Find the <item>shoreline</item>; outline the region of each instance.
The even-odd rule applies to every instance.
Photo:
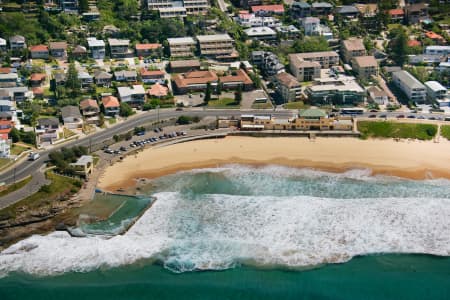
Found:
[[[103,190],[112,192],[118,189],[131,189],[137,186],[141,179],[151,179],[183,171],[194,169],[217,167],[232,164],[242,164],[257,167],[269,165],[278,165],[296,168],[308,168],[338,173],[356,169],[370,169],[373,175],[386,175],[418,180],[424,179],[443,178],[450,179],[450,169],[446,167],[450,165],[450,141],[441,141],[440,143],[403,140],[399,141],[374,139],[364,140],[353,138],[317,138],[313,141],[305,138],[281,137],[268,138],[244,137],[229,136],[219,140],[200,140],[154,148],[148,148],[137,154],[126,157],[124,160],[106,168],[100,177],[97,186]]]

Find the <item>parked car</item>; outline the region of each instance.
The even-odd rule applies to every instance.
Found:
[[[120,151],[125,151],[128,149],[124,146],[121,146],[120,149]]]

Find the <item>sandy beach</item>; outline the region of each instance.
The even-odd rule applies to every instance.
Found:
[[[338,172],[353,169],[367,168],[372,170],[373,174],[380,174],[397,176],[415,179],[434,178],[450,178],[450,142],[442,139],[439,143],[428,141],[361,140],[354,138],[318,138],[313,141],[306,138],[291,138],[281,137],[277,138],[228,137],[221,139],[202,140],[177,144],[165,147],[149,148],[137,154],[128,156],[121,161],[105,169],[97,184],[101,189],[112,191],[122,188],[133,187],[140,178],[153,178],[185,170],[197,168],[215,167],[232,163],[259,165],[276,164],[293,167],[305,167]]]

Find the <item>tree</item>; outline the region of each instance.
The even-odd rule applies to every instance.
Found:
[[[207,84],[204,100],[204,101],[207,105],[208,103],[211,99],[211,84],[209,81]]]
[[[79,9],[81,13],[88,12],[89,10],[89,1],[87,0],[79,0]]]
[[[309,52],[325,51],[329,50],[329,48],[327,40],[322,36],[314,36],[310,37],[306,37],[302,40],[298,40],[294,43],[293,48],[295,51],[300,53]]]
[[[221,95],[222,91],[222,85],[220,81],[220,78],[217,83],[216,90],[216,92],[215,90],[216,95]]]
[[[81,87],[81,83],[78,77],[78,72],[75,67],[75,65],[72,61],[69,66],[66,81],[65,87],[69,90],[72,96],[75,97],[79,95]]]
[[[405,63],[408,47],[407,45],[408,39],[407,35],[405,31],[402,27],[399,27],[398,29],[393,32],[394,36],[394,37],[391,41],[390,49],[392,57],[392,58],[395,62],[401,66]]]
[[[20,134],[18,129],[14,127],[15,128],[12,128],[9,134],[10,138],[11,138],[13,143],[19,142],[20,140]]]
[[[242,88],[240,85],[237,91],[236,90],[234,97],[235,95],[235,103],[240,105],[240,104],[242,100]]]
[[[133,111],[130,105],[124,102],[123,101],[120,105],[120,110],[119,115],[122,117],[127,117],[132,115],[133,113]]]

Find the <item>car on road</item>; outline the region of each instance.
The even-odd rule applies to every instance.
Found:
[[[418,116],[417,119],[425,119],[425,117],[423,116]]]
[[[376,118],[376,115],[374,114],[372,114],[367,117],[369,118]]]
[[[113,150],[108,148],[109,149],[105,149],[104,152],[105,153],[109,154],[113,154]]]
[[[405,115],[398,115],[397,118],[405,118]]]
[[[40,154],[35,152],[31,152],[30,154],[29,152],[28,159],[28,160],[32,161],[36,161],[35,160],[39,159],[40,155]]]
[[[413,115],[408,115],[410,116],[406,117],[412,119],[415,118],[417,117]]]
[[[117,155],[121,154],[122,153],[118,150],[114,150],[113,153]]]
[[[118,149],[121,151],[127,151],[127,148],[124,146],[122,146]]]
[[[141,136],[145,135],[145,131],[141,131],[136,133],[137,136]]]
[[[430,117],[427,119],[432,120],[436,120],[436,118],[434,117]]]
[[[388,116],[385,114],[381,114],[383,115],[379,115],[379,118],[385,118]]]

